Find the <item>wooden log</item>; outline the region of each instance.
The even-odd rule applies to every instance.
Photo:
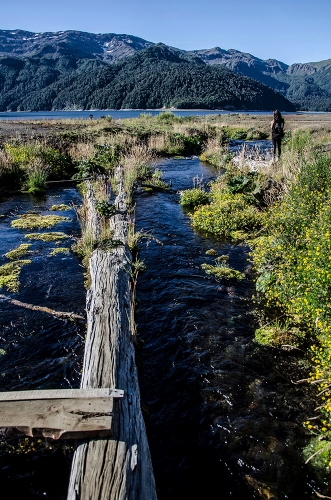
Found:
[[[141,411],[138,379],[130,325],[131,312],[129,274],[131,255],[127,246],[128,217],[126,210],[126,198],[121,188],[122,178],[119,170],[119,194],[115,202],[118,213],[110,219],[115,238],[125,243],[108,252],[98,249],[93,252],[90,263],[91,286],[87,295],[87,317],[88,327],[81,386],[82,388],[105,387],[115,387],[124,390],[124,397],[114,401],[112,426],[113,432],[111,439],[86,440],[78,445],[74,455],[67,500],[156,500],[155,484],[145,427]]]

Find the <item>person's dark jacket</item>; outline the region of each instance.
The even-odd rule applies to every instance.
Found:
[[[274,120],[272,123],[271,129],[272,133],[272,139],[279,139],[283,138],[284,134],[284,119],[282,118],[279,120]]]

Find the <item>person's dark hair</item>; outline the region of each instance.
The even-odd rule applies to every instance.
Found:
[[[280,121],[282,119],[282,115],[281,115],[280,111],[276,110],[274,112],[273,110],[273,115],[274,121]]]

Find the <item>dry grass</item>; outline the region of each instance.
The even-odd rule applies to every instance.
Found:
[[[77,142],[79,143],[72,144],[68,151],[69,156],[71,157],[73,161],[78,162],[82,160],[83,159],[91,159],[95,153],[95,149],[92,143],[90,142]]]

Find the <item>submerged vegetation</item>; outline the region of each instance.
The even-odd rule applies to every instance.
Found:
[[[50,252],[50,256],[55,256],[61,254],[69,255],[70,253],[70,249],[66,247],[57,247],[59,248],[55,248]]]
[[[18,247],[10,251],[5,254],[6,257],[11,260],[15,260],[19,259],[25,255],[31,253],[30,249],[31,245],[32,244],[22,244]]]
[[[25,238],[35,240],[40,240],[46,242],[59,242],[64,239],[67,239],[68,237],[69,236],[64,233],[60,232],[48,232],[44,233],[29,233],[25,235]]]
[[[19,279],[22,267],[26,265],[31,263],[31,260],[16,260],[3,265],[0,268],[0,288],[4,287],[8,289],[8,291],[17,292],[19,288]]]
[[[71,207],[67,205],[63,204],[58,204],[60,205],[54,205],[49,209],[52,211],[66,211],[71,209]]]
[[[11,224],[13,228],[24,229],[35,229],[39,228],[47,229],[52,227],[61,222],[65,222],[70,220],[69,218],[62,216],[52,215],[48,215],[44,216],[39,214],[32,214],[29,213],[20,215],[18,219],[13,220]]]

